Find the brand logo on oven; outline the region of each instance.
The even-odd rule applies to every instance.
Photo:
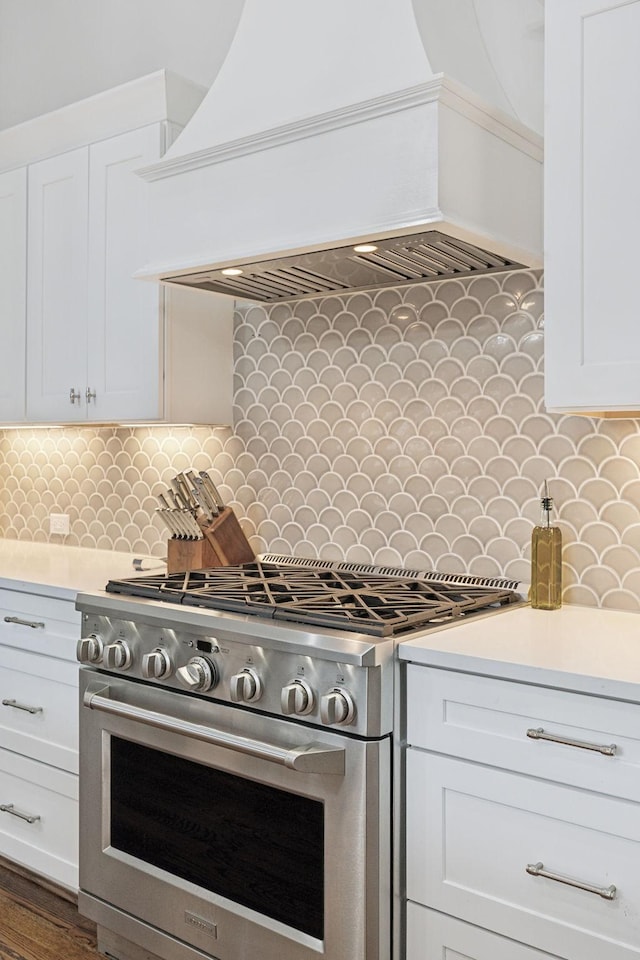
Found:
[[[192,926],[201,931],[217,939],[217,925],[189,912],[185,912],[185,923]]]

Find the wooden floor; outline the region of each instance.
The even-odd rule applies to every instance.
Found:
[[[96,949],[95,925],[78,914],[75,903],[40,885],[26,875],[9,870],[0,859],[0,960],[97,960],[101,956]]]

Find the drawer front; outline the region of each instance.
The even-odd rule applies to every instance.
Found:
[[[552,953],[557,952],[569,960],[638,958],[640,950],[640,805],[412,749],[407,751],[407,897],[412,900]],[[571,884],[527,873],[527,866],[541,863],[540,869],[571,880]],[[572,884],[592,885],[605,893],[612,884],[617,888],[612,900]]]
[[[78,773],[78,665],[72,663],[0,646],[0,748],[4,748],[74,773]]]
[[[78,822],[77,777],[0,749],[0,807],[9,808],[0,810],[0,854],[72,890],[77,889],[78,847]]]
[[[3,589],[0,589],[0,644],[64,659],[75,661],[76,644],[80,634],[81,615],[75,608],[73,602]]]
[[[640,705],[483,677],[409,665],[407,669],[407,740],[411,745],[621,797],[640,800]]]
[[[436,912],[409,901],[407,908],[407,960],[473,960],[554,960],[549,954],[513,941],[445,915]]]

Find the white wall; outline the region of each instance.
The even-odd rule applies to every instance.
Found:
[[[207,87],[211,85],[229,48],[245,0],[0,0],[0,130],[165,67]]]
[[[132,79],[166,67],[206,87],[211,87],[232,41],[245,0],[0,0],[0,130]],[[542,81],[544,0],[412,0],[422,39],[433,70],[445,72],[476,90],[484,98],[516,116],[537,131],[542,133]]]
[[[444,72],[470,87],[487,101],[510,113],[542,135],[543,130],[543,80],[544,0],[413,0],[413,8],[426,52],[434,72]]]

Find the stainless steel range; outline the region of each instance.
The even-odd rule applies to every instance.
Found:
[[[421,631],[522,602],[514,582],[268,556],[254,563],[189,573],[111,581],[103,593],[79,595],[76,605],[83,614],[78,658],[84,665],[81,680],[80,910],[98,923],[99,950],[120,960],[255,960],[389,960],[391,953],[391,751],[395,642]]]

